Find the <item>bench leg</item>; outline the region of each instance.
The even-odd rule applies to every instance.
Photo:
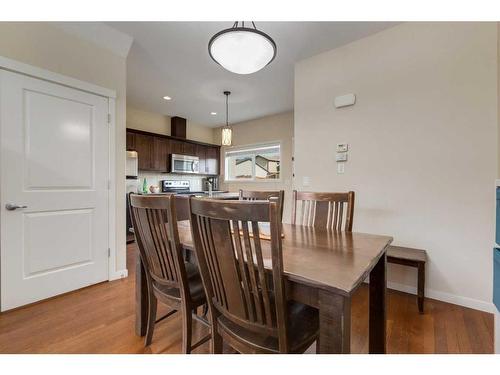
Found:
[[[418,305],[419,313],[423,314],[424,310],[424,301],[425,279],[425,263],[422,262],[418,264]]]

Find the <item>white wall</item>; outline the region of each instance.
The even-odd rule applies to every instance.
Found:
[[[406,23],[342,47],[297,63],[295,73],[295,185],[297,189],[321,191],[356,190],[354,231],[393,235],[395,244],[427,249],[429,261],[427,268],[427,296],[486,310],[492,309],[492,246],[494,239],[494,181],[497,174],[497,105],[497,25],[493,23]],[[415,271],[399,266],[390,266],[389,273],[390,284],[405,290],[415,290]],[[349,158],[343,175],[336,175],[335,143],[346,142],[350,145]],[[355,92],[358,98],[355,106],[336,110],[333,106],[334,96]],[[310,177],[311,186],[302,186],[304,176]]]
[[[227,148],[221,146],[221,187],[230,191],[236,192],[240,189],[247,190],[285,190],[285,200],[283,222],[290,222],[291,208],[292,180],[292,169],[293,129],[294,125],[293,116],[293,112],[286,112],[232,125],[233,129],[232,146],[242,146],[277,141],[281,141],[281,181],[251,182],[223,182],[224,170],[224,152]],[[220,128],[214,130],[214,138],[220,144],[221,137]]]
[[[41,68],[114,90],[117,94],[116,105],[116,182],[116,244],[117,248],[116,261],[117,271],[125,270],[126,266],[125,221],[125,155],[125,132],[126,76],[126,59],[87,41],[67,33],[48,23],[24,23],[0,22],[0,55],[12,59]]]

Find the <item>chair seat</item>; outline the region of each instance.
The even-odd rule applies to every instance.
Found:
[[[293,301],[289,301],[287,306],[288,316],[288,335],[289,349],[290,353],[302,353],[317,339],[319,332],[319,317],[318,310],[312,307]],[[227,335],[237,341],[243,341],[246,346],[254,347],[259,352],[279,353],[279,347],[278,338],[257,333],[241,327],[223,316],[218,317],[219,333],[224,336]]]
[[[201,278],[199,274],[198,267],[191,263],[185,262],[186,273],[188,280],[188,284],[190,292],[191,299],[194,304],[198,306],[204,304],[206,301],[205,295]],[[177,299],[181,298],[179,288],[174,288],[163,285],[153,280],[153,287],[160,293],[172,298]]]

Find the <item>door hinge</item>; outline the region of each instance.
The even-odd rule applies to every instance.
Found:
[[[107,115],[107,120],[108,124],[111,124],[111,115],[109,112]]]
[[[110,248],[108,248],[108,259],[110,256]]]

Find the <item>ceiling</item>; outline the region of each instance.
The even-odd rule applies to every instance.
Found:
[[[225,122],[225,99],[222,91],[229,89],[232,93],[229,99],[230,122],[234,123],[292,110],[294,94],[294,66],[296,62],[378,32],[396,24],[387,22],[256,22],[257,28],[269,34],[277,44],[277,55],[274,61],[259,72],[249,75],[238,75],[227,71],[210,59],[208,52],[208,42],[212,35],[221,30],[231,26],[232,22],[109,22],[106,24],[134,38],[127,60],[127,104],[140,109],[172,116],[180,116],[198,124],[213,127],[221,125]],[[172,101],[166,101],[162,98],[166,95],[172,97]],[[210,112],[218,112],[215,117]]]

